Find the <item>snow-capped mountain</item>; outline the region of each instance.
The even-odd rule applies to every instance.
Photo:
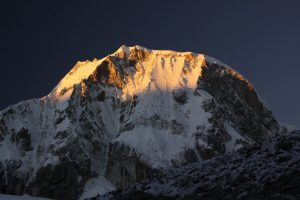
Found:
[[[164,174],[167,169],[187,163],[206,160],[215,156],[234,151],[248,144],[261,143],[281,133],[281,129],[269,110],[260,100],[252,84],[237,72],[219,61],[207,56],[190,52],[179,52],[160,50],[152,50],[138,46],[128,47],[122,46],[114,53],[100,60],[78,62],[74,67],[46,97],[24,101],[0,111],[0,193],[17,194],[27,194],[58,199],[69,199],[84,198],[115,189],[125,189],[139,181]]]

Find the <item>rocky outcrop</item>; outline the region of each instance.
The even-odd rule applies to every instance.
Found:
[[[47,197],[55,199],[78,199],[84,188],[84,184],[90,177],[90,161],[88,160],[84,163],[78,163],[74,161],[70,160],[66,158],[62,158],[57,165],[48,165],[39,169],[33,179],[31,180],[29,185],[25,191],[33,196],[40,196]]]
[[[29,134],[27,129],[23,128],[19,130],[16,134],[11,136],[11,139],[14,144],[14,142],[16,143],[18,148],[24,151],[28,151],[32,150],[31,142],[31,138],[30,134]]]
[[[217,199],[244,199],[248,200],[255,199],[278,199],[291,200],[298,199],[300,192],[300,153],[300,131],[295,131],[285,135],[275,137],[268,143],[257,145],[258,144],[245,147],[236,152],[219,156],[208,161],[185,165],[183,167],[171,170],[161,177],[150,182],[145,182],[138,184],[129,191],[122,193],[115,193],[110,196],[111,199],[145,199],[149,200],[156,199],[202,199],[206,200]]]
[[[163,172],[150,166],[146,164],[140,159],[140,155],[135,152],[135,150],[128,146],[115,142],[110,144],[109,148],[108,159],[106,167],[106,171],[105,175],[107,179],[111,181],[117,188],[122,190],[127,188],[135,183],[139,182],[143,180],[149,179],[160,176]]]
[[[235,128],[244,136],[256,142],[261,142],[266,140],[268,136],[273,136],[279,134],[279,126],[277,122],[273,117],[271,111],[266,108],[260,100],[251,83],[242,76],[233,70],[227,67],[214,63],[207,62],[206,67],[203,67],[202,71],[202,75],[199,79],[198,84],[198,88],[206,91],[211,94],[214,98],[210,105],[206,105],[208,110],[213,113],[213,118],[218,118],[218,115],[224,115],[221,117],[225,120],[229,120],[233,123]]]
[[[22,161],[20,160],[15,160],[11,159],[9,160],[5,160],[4,163],[0,163],[0,173],[1,177],[0,178],[1,182],[0,185],[0,189],[1,193],[12,194],[22,194],[24,191],[26,187],[26,182],[28,181],[29,177],[29,173],[27,172],[23,172],[19,170],[22,165]]]

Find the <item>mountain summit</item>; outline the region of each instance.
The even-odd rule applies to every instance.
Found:
[[[104,193],[117,188],[123,190],[142,180],[161,175],[171,168],[193,162],[198,162],[239,149],[250,144],[260,144],[281,133],[281,129],[269,110],[260,100],[252,84],[236,71],[215,59],[201,54],[160,50],[152,50],[139,46],[128,47],[122,46],[116,52],[98,60],[79,62],[73,68],[48,95],[42,98],[23,101],[0,112],[0,189],[1,193],[16,194],[27,194],[58,199],[82,199]]]

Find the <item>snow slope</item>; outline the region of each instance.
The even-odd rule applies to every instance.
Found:
[[[23,195],[24,196],[9,195],[0,194],[0,200],[49,200],[51,199],[45,198],[34,197]]]

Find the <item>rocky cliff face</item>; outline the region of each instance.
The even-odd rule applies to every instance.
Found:
[[[213,158],[204,162],[199,162],[188,164],[178,168],[170,170],[161,177],[151,181],[147,181],[137,184],[128,191],[121,194],[115,193],[109,195],[110,199],[129,199],[133,200],[138,199],[150,200],[159,199],[171,200],[175,199],[184,200],[192,200],[196,199],[211,200],[223,199],[227,200],[236,199],[250,200],[257,199],[267,199],[294,200],[299,199],[300,193],[300,131],[294,131],[287,134],[275,137],[267,143],[250,145],[237,151]]]
[[[0,172],[1,176],[0,189],[1,193],[16,194],[28,193],[35,196],[41,196],[59,199],[75,199],[88,190],[85,186],[88,181],[103,176],[120,189],[124,189],[139,181],[155,176],[162,176],[167,169],[187,163],[206,160],[215,156],[237,150],[247,144],[261,143],[280,133],[280,127],[270,112],[259,99],[252,85],[241,75],[219,61],[203,55],[189,52],[182,53],[171,51],[150,50],[139,46],[129,47],[122,46],[118,51],[100,60],[80,62],[66,75],[50,94],[42,98],[21,102],[0,112]]]

